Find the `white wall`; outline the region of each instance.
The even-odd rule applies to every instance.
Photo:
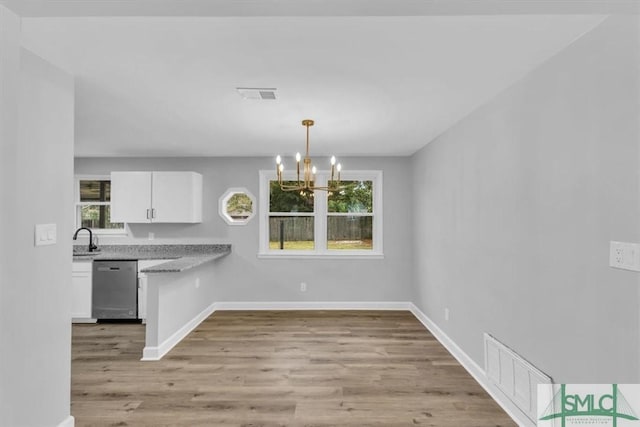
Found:
[[[14,332],[10,327],[13,321],[6,313],[5,309],[11,306],[9,284],[16,281],[17,270],[13,264],[14,254],[12,244],[17,241],[13,225],[18,213],[17,209],[8,207],[15,205],[17,194],[15,186],[18,128],[17,120],[19,103],[18,95],[20,63],[19,28],[20,22],[18,17],[4,7],[0,5],[0,197],[0,425],[5,426],[15,418],[4,416],[12,409],[10,373],[10,363],[13,359],[15,349],[6,346]]]
[[[0,242],[2,246],[0,276],[0,426],[55,426],[69,419],[70,409],[70,296],[71,246],[68,237],[72,234],[71,223],[73,148],[73,78],[19,46],[19,18],[0,5],[1,50],[0,81],[2,89],[0,123],[2,134],[2,154],[0,161],[2,173],[0,207],[2,213]],[[59,240],[57,245],[34,248],[34,225],[38,223],[57,223]]]
[[[257,258],[259,233],[257,216],[246,226],[229,226],[218,214],[218,198],[230,187],[246,187],[258,198],[258,170],[273,168],[273,158],[78,158],[75,162],[75,174],[107,174],[113,170],[192,170],[203,174],[204,196],[203,223],[194,225],[140,224],[130,226],[135,238],[146,244],[147,232],[154,231],[156,241],[206,239],[233,244],[233,253],[220,261],[218,266],[216,292],[216,301],[408,301],[412,298],[411,253],[410,158],[342,158],[343,165],[351,170],[378,169],[384,172],[384,260],[278,260]],[[308,292],[299,292],[299,283],[305,281],[308,285]],[[130,239],[102,239],[102,242],[124,242]]]
[[[202,320],[202,316],[210,314],[213,309],[212,305],[215,301],[216,273],[223,258],[200,265],[180,273],[148,273],[147,300],[147,317],[144,354],[144,358],[156,358],[164,354],[175,342],[176,333],[182,339],[185,328],[194,327],[196,322]]]
[[[637,17],[610,17],[602,24],[414,155],[413,176],[416,185],[414,259],[417,305],[443,329],[464,351],[483,367],[483,332],[491,333],[557,381],[572,383],[631,383],[639,381],[639,273],[608,268],[608,245],[610,240],[640,242],[639,133],[639,61],[640,43]],[[444,321],[444,308],[450,308],[450,321]]]

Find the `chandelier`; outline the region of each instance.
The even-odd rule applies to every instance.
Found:
[[[276,156],[276,169],[278,182],[282,191],[300,191],[301,193],[312,192],[316,190],[331,191],[341,190],[340,181],[341,164],[336,164],[336,159],[333,155],[330,160],[331,168],[331,175],[326,187],[314,186],[315,178],[317,171],[316,166],[313,166],[309,153],[309,127],[314,125],[314,121],[310,119],[306,119],[302,121],[302,125],[306,127],[306,153],[303,162],[302,180],[301,177],[301,168],[300,166],[301,156],[299,152],[295,156],[296,160],[297,180],[296,184],[287,183],[283,183],[284,164],[280,155]]]

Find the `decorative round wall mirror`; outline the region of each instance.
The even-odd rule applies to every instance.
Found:
[[[257,207],[255,197],[245,188],[230,188],[219,198],[219,215],[230,225],[244,225],[248,223],[255,214]]]

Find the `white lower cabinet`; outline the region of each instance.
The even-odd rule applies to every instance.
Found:
[[[78,261],[72,263],[72,296],[71,313],[72,321],[79,322],[94,321],[91,319],[92,303],[92,261]]]
[[[147,275],[143,273],[138,273],[138,318],[145,322],[146,320],[146,309],[147,305],[146,301],[147,291]]]
[[[142,319],[143,323],[146,321],[147,305],[147,297],[148,277],[146,273],[141,273],[141,270],[155,266],[171,260],[164,259],[162,260],[139,260],[138,263],[138,318]]]

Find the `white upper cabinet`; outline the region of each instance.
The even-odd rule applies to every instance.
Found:
[[[153,222],[174,223],[185,222],[194,223],[202,221],[202,175],[192,172],[153,172],[152,194],[153,216]]]
[[[111,222],[122,222],[139,223],[150,222],[151,218],[152,198],[152,172],[111,172]]]
[[[197,223],[202,222],[202,175],[194,172],[111,172],[111,222],[140,223]]]

